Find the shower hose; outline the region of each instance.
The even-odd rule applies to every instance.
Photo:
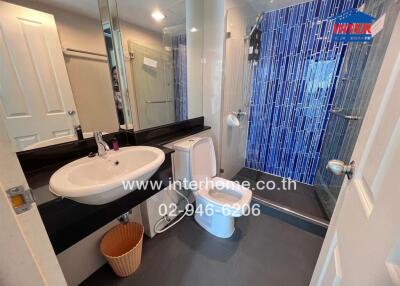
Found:
[[[178,223],[186,216],[189,211],[188,205],[189,207],[190,203],[190,202],[188,198],[175,188],[175,184],[174,186],[174,191],[186,201],[185,210],[185,212],[178,218],[174,221],[163,228],[160,229],[159,227],[162,222],[169,222],[170,220],[170,218],[166,215],[157,221],[154,227],[154,229],[155,233],[159,234],[164,232],[171,228]]]

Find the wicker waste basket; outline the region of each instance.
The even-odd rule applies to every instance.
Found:
[[[120,224],[114,227],[105,234],[100,243],[100,250],[102,254],[106,259],[116,274],[121,277],[126,277],[134,273],[139,266],[141,261],[142,247],[144,228],[141,224],[133,222],[125,224]]]

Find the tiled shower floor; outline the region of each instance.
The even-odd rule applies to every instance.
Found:
[[[241,182],[245,181],[249,182],[254,195],[285,207],[305,215],[317,218],[323,220],[328,220],[317,198],[314,187],[312,186],[300,183],[296,183],[296,189],[288,190],[287,186],[285,191],[283,190],[282,183],[282,178],[254,170],[253,169],[243,168],[236,174],[232,180]],[[272,190],[263,190],[257,187],[257,181],[272,181],[275,183],[276,189]]]

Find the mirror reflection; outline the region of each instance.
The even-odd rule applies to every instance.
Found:
[[[118,72],[116,64],[116,60],[114,54],[114,49],[112,39],[111,29],[109,20],[108,11],[106,11],[107,14],[103,16],[101,14],[102,20],[101,18],[102,23],[103,31],[109,65],[111,77],[111,81],[114,99],[115,107],[116,109],[118,122],[120,126],[125,124],[125,121],[123,109],[123,104],[119,81],[118,76]]]
[[[132,122],[134,130],[145,129],[202,116],[202,48],[203,44],[202,1],[169,0],[159,1],[161,0],[142,1],[136,0],[130,1],[116,0],[120,25],[122,46],[124,51],[126,76],[132,113]]]
[[[113,89],[114,97],[116,108],[118,119],[118,121],[120,125],[124,125],[125,123],[124,115],[123,110],[123,105],[122,96],[121,94],[119,80],[116,66],[113,66],[111,70],[112,80]]]
[[[86,1],[44,0],[33,1],[21,0],[9,0],[13,6],[12,13],[0,19],[3,34],[0,38],[0,60],[1,64],[0,87],[0,118],[4,121],[16,151],[22,151],[85,138],[91,137],[94,131],[101,131],[106,133],[118,131],[125,122],[122,110],[122,100],[118,90],[118,78],[110,76],[110,68],[106,46],[112,47],[112,42],[104,39],[103,32],[104,28],[101,24],[97,0]]]

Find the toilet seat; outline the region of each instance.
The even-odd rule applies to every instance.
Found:
[[[249,206],[252,197],[252,193],[249,189],[242,186],[232,181],[227,180],[219,177],[215,177],[211,179],[210,184],[201,187],[197,193],[197,195],[201,197],[205,200],[210,203],[210,206],[214,207],[214,211],[225,211],[225,213],[236,217],[241,216],[246,210]]]
[[[174,173],[175,178],[187,179],[191,182],[196,182],[196,187],[188,186],[194,193],[196,204],[195,221],[202,227],[210,233],[218,237],[225,238],[231,237],[235,229],[234,219],[243,215],[247,215],[246,210],[249,210],[252,196],[251,190],[231,181],[216,176],[217,172],[217,163],[212,139],[209,137],[192,137],[192,138],[180,141],[174,144]]]

